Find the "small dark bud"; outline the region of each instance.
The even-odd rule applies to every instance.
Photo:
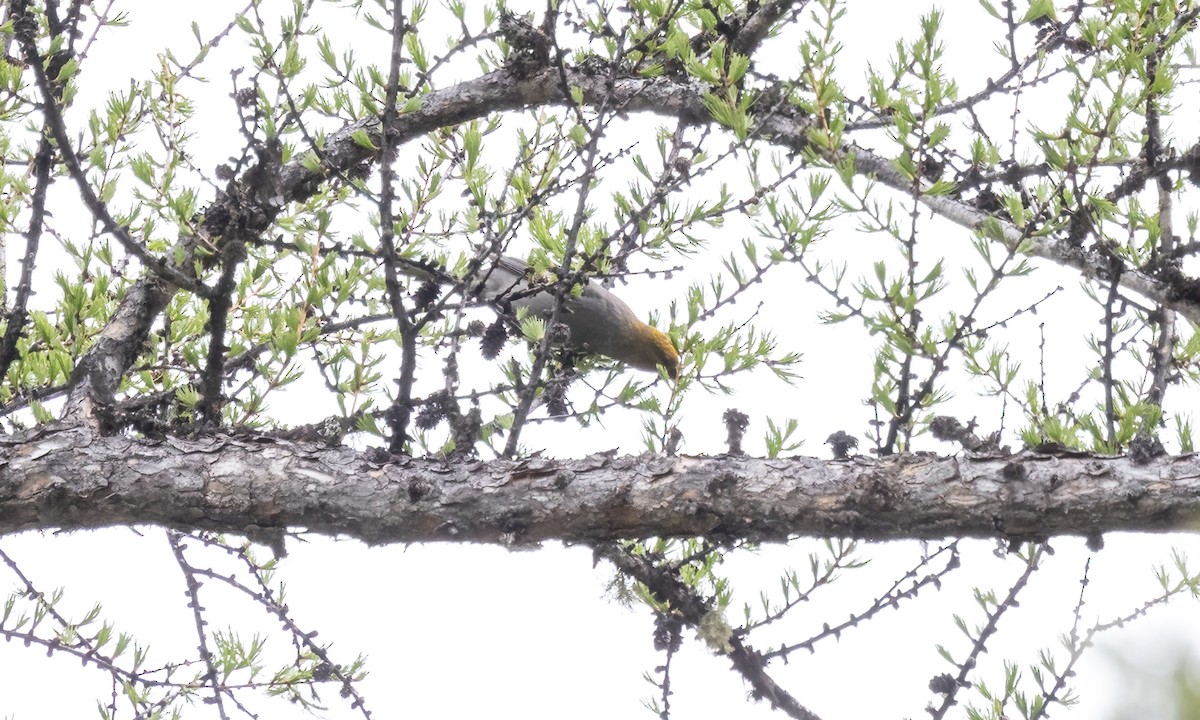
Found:
[[[417,428],[424,430],[429,430],[436,426],[456,408],[452,407],[453,401],[445,391],[439,391],[429,396],[423,404],[414,421]]]
[[[328,662],[322,662],[312,669],[312,679],[317,682],[323,682],[329,680],[333,675],[336,668]]]
[[[558,322],[550,327],[550,339],[552,346],[559,347],[570,347],[571,331],[569,326],[562,322]]]
[[[414,297],[414,302],[415,308],[419,311],[424,311],[430,308],[440,295],[441,289],[439,284],[432,279],[423,283],[417,291]]]
[[[235,96],[235,101],[239,107],[245,108],[249,108],[254,106],[256,102],[256,91],[252,88],[243,88],[238,90]]]
[[[548,414],[552,417],[563,417],[567,415],[569,411],[565,400],[565,393],[567,385],[569,381],[565,382],[560,378],[563,376],[558,376],[547,382],[545,387],[544,398],[546,402]]]
[[[1130,442],[1128,453],[1131,460],[1135,465],[1147,465],[1155,458],[1166,454],[1166,449],[1158,438],[1149,434],[1139,434]]]
[[[833,433],[827,438],[826,443],[831,446],[834,459],[845,459],[849,456],[849,452],[858,446],[858,439],[846,433],[845,431],[840,430]]]
[[[499,318],[487,327],[483,334],[481,346],[483,355],[485,359],[492,360],[498,357],[507,339],[507,329],[503,320]]]
[[[976,207],[983,212],[994,213],[1002,209],[1004,205],[999,196],[989,188],[984,188],[976,197],[974,201]]]
[[[957,685],[956,681],[950,674],[942,674],[931,679],[929,683],[929,688],[932,692],[944,695],[948,694],[954,691]]]
[[[451,417],[450,422],[451,435],[455,444],[455,448],[452,455],[459,458],[473,456],[476,451],[475,443],[481,437],[482,417],[479,407],[473,407],[465,414],[460,414],[456,411]]]
[[[682,620],[674,615],[664,614],[658,614],[655,620],[655,629],[653,638],[655,650],[660,651],[675,652],[679,650],[682,645]]]
[[[945,161],[936,159],[928,156],[921,159],[920,170],[922,177],[931,180],[937,180],[942,178],[946,165]]]
[[[931,433],[936,439],[944,441],[954,441],[960,437],[964,430],[960,422],[956,418],[949,416],[937,416],[931,421],[929,426]]]
[[[735,409],[731,408],[724,413],[723,418],[727,431],[727,446],[729,455],[745,455],[741,445],[750,420],[747,415]]]

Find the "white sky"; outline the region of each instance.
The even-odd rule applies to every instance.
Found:
[[[319,631],[335,660],[348,663],[358,652],[369,654],[371,676],[359,687],[376,717],[653,717],[638,704],[656,693],[640,676],[663,661],[652,649],[650,613],[620,606],[605,594],[611,569],[593,566],[590,550],[553,546],[526,552],[449,545],[367,548],[356,542],[313,538],[291,544],[278,576],[287,584],[293,616],[301,626]],[[980,621],[970,594],[974,584],[1002,592],[1021,570],[1016,559],[994,557],[994,542],[964,542],[964,569],[952,575],[942,588],[844,635],[810,659],[795,655],[789,665],[773,665],[773,674],[799,701],[825,718],[924,718],[930,677],[954,670],[936,657],[936,643],[964,652],[950,614],[960,612],[973,627]],[[752,414],[751,441],[759,442],[767,418],[800,418],[806,454],[827,456],[822,441],[833,429],[863,429],[873,340],[854,330],[819,326],[813,313],[795,313],[793,305],[828,305],[797,271],[785,268],[737,308],[747,314],[759,298],[767,303],[759,319],[786,347],[806,353],[796,390],[756,379],[737,382],[735,396],[697,398],[681,421],[688,453],[715,452],[724,436],[719,413],[731,405]],[[117,627],[151,643],[161,662],[194,653],[195,639],[181,579],[159,530],[114,530],[66,535],[26,534],[0,542],[41,588],[68,587],[67,606],[83,611],[99,600]],[[992,668],[1004,657],[1029,665],[1069,627],[1085,560],[1092,558],[1085,622],[1126,612],[1154,592],[1153,563],[1168,562],[1172,546],[1197,552],[1194,536],[1111,536],[1101,553],[1088,553],[1080,539],[1061,539],[1019,609],[1002,620],[1000,638],[983,661]],[[107,688],[104,676],[12,643],[0,648],[0,718],[92,717]],[[177,3],[126,1],[132,27],[97,45],[87,73],[86,94],[98,98],[149,68],[162,47],[188,58],[192,33]],[[773,717],[765,706],[748,703],[741,680],[689,636],[672,674],[674,718]],[[1004,338],[1027,359],[1038,343],[1037,324],[1050,327],[1049,381],[1075,389],[1088,361],[1061,336],[1098,312],[1082,300],[1073,274],[1051,268],[1040,272],[1030,289],[1061,284],[1069,288],[1037,317],[1014,321]],[[794,641],[864,608],[920,555],[916,542],[863,545],[871,569],[848,578],[791,619],[787,636]],[[898,34],[915,36],[917,10],[931,3],[848,2],[854,45],[842,56],[844,77],[860,78],[867,63],[883,66]],[[1155,668],[1200,643],[1193,605],[1181,604],[1106,639],[1105,644]],[[742,599],[755,604],[759,590],[776,591],[783,566],[804,570],[818,540],[731,556],[726,566]],[[538,427],[536,443],[564,456],[612,448],[638,452],[639,422],[620,415],[589,434],[568,425]],[[1088,656],[1078,673],[1083,703],[1074,711],[1055,709],[1053,717],[1104,718],[1130,682],[1101,651]],[[239,148],[221,55],[215,52],[207,86],[188,85],[211,115],[212,166]],[[1000,72],[987,42],[960,43],[977,26],[980,10],[973,4],[951,4],[945,35],[949,66],[977,70],[976,80]],[[205,588],[210,623],[232,623],[245,635],[277,628],[250,604],[221,596],[211,582]],[[681,297],[688,272],[669,287],[634,283],[618,291],[642,315],[661,308],[661,297]],[[993,418],[995,409],[964,390],[950,409],[964,417]],[[840,239],[848,259],[871,260],[881,242],[851,234]],[[223,26],[230,2],[185,10],[222,19],[198,17],[203,38]],[[714,253],[733,251],[745,228],[731,227],[714,234]],[[922,235],[947,254],[968,234],[948,227],[944,236]],[[275,406],[291,418],[308,411],[314,419],[330,414],[317,404],[289,407]],[[328,688],[329,718],[356,717]],[[290,709],[275,701],[260,707],[261,717],[288,718]],[[378,46],[355,40],[356,51],[383,65]],[[216,717],[211,708],[197,703],[186,717]],[[287,640],[276,634],[276,651],[288,655]],[[221,48],[238,48],[236,32]],[[730,620],[740,622],[740,599]],[[975,696],[963,691],[960,706]]]

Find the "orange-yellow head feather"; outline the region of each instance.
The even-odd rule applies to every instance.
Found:
[[[626,357],[618,358],[639,369],[655,371],[659,365],[663,366],[671,379],[676,379],[680,371],[680,358],[678,352],[667,335],[654,327],[640,322],[634,334],[638,341],[629,349]]]

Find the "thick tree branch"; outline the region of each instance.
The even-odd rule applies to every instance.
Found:
[[[810,0],[768,0],[752,8],[748,7],[736,15],[741,24],[736,37],[731,44],[734,52],[746,55],[752,54],[768,36],[775,25],[788,13],[795,15],[800,13]]]
[[[101,411],[113,402],[115,391],[125,374],[141,352],[146,343],[153,324],[165,308],[175,290],[167,285],[155,274],[149,273],[127,290],[119,305],[95,343],[76,365],[71,378],[72,392],[68,395],[66,418],[73,422],[85,423],[95,429],[105,413]]]
[[[1192,530],[1200,518],[1200,456],[1159,457],[1141,465],[1128,458],[1025,454],[984,459],[913,456],[851,460],[593,456],[579,460],[457,461],[406,458],[257,437],[216,436],[194,440],[170,437],[153,441],[101,435],[60,425],[0,439],[0,534],[29,529],[71,529],[142,523],[237,532],[286,527],[356,537],[371,543],[443,540],[518,543],[557,539],[579,542],[658,536],[703,536],[782,540],[796,535],[847,536],[875,539],[961,536],[1031,538],[1123,530],[1149,531]]]

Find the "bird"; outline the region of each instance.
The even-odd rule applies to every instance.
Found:
[[[588,280],[579,294],[569,293],[564,296],[558,320],[569,328],[569,345],[575,351],[609,357],[636,369],[654,372],[661,366],[670,379],[677,379],[681,369],[680,357],[673,343],[665,333],[640,320],[625,302],[595,281]],[[529,263],[510,255],[494,256],[492,267],[480,271],[481,280],[472,291],[493,304],[507,302],[515,311],[525,307],[532,316],[549,319],[557,303],[552,284],[541,290],[529,288]]]

